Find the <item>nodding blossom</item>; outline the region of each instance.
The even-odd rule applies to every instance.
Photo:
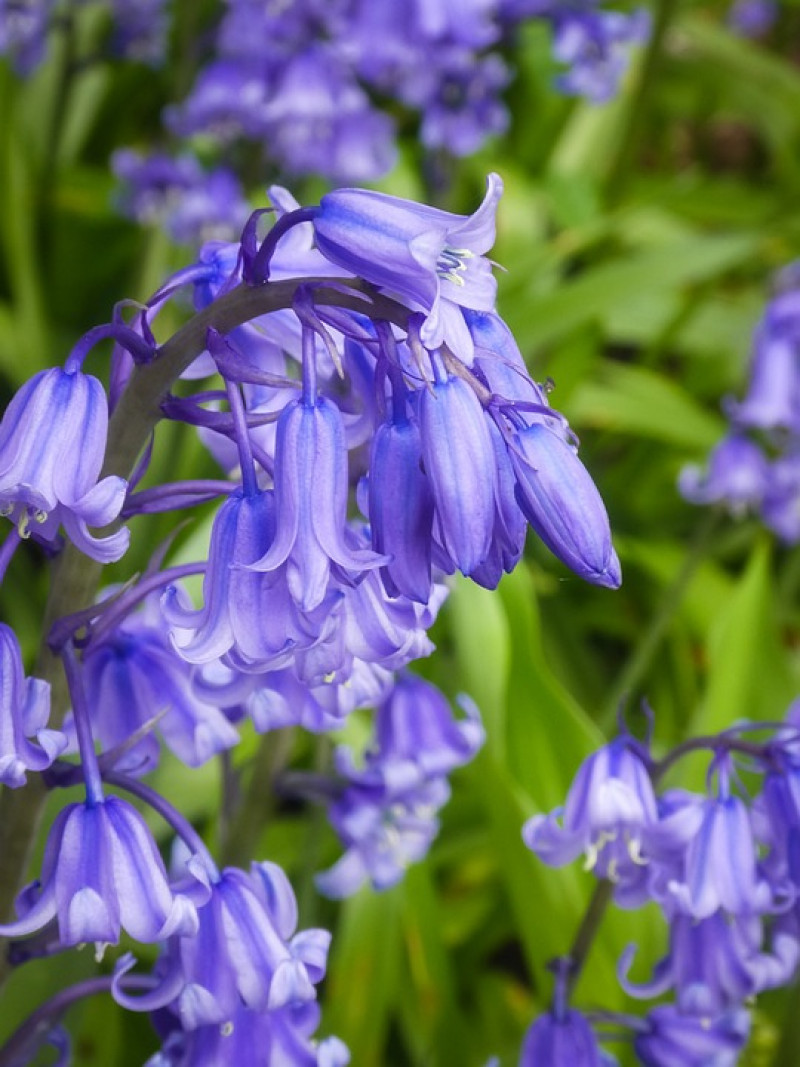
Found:
[[[659,821],[656,800],[646,763],[637,745],[624,735],[588,757],[578,771],[567,797],[565,807],[547,815],[535,815],[524,825],[523,834],[525,842],[543,861],[553,866],[562,866],[584,853],[587,869],[595,870],[599,876],[623,881],[635,874],[636,867],[645,863],[649,831]],[[563,825],[559,825],[558,817],[563,815]]]
[[[495,240],[495,211],[504,187],[499,175],[490,174],[484,201],[472,216],[460,216],[385,194],[358,189],[339,189],[323,196],[313,221],[317,246],[326,258],[384,290],[425,316],[420,332],[421,342],[432,351],[445,343],[466,365],[472,363],[473,345],[461,308],[490,312],[495,306],[496,284],[486,255]]]
[[[128,802],[112,795],[101,800],[70,804],[59,813],[49,833],[43,861],[41,878],[18,897],[19,919],[0,926],[0,936],[21,938],[41,930],[53,919],[57,919],[60,942],[68,947],[85,943],[118,944],[122,930],[140,942],[160,942],[173,935],[193,937],[198,928],[196,907],[187,897],[172,890],[157,847],[141,815]]]
[[[109,407],[101,381],[76,369],[53,368],[38,373],[21,387],[9,404],[0,423],[0,512],[15,522],[22,537],[34,532],[39,539],[54,540],[61,524],[72,542],[84,553],[104,564],[121,558],[129,544],[129,531],[124,527],[102,538],[90,533],[88,527],[105,527],[118,517],[125,498],[126,484],[121,477],[110,476],[98,481],[105,455]]]

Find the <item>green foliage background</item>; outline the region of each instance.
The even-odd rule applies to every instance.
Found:
[[[490,739],[474,765],[457,774],[442,833],[427,862],[410,869],[402,885],[381,895],[365,890],[339,907],[315,896],[310,876],[335,858],[338,846],[319,811],[266,803],[246,829],[257,854],[283,863],[297,888],[304,925],[323,923],[335,930],[329,976],[324,987],[324,1033],[337,1033],[351,1046],[353,1067],[480,1067],[497,1054],[503,1067],[515,1065],[524,1029],[549,998],[548,958],[568,950],[591,891],[592,876],[578,869],[549,871],[522,846],[519,829],[527,816],[559,804],[581,759],[611,734],[622,702],[635,726],[643,695],[656,711],[656,749],[743,718],[777,720],[800,689],[800,554],[778,544],[753,521],[736,522],[683,503],[674,486],[682,465],[703,459],[724,429],[720,400],[743,390],[752,329],[766,300],[771,273],[800,255],[800,6],[786,2],[770,39],[755,44],[732,36],[718,4],[658,0],[652,45],[637,56],[619,98],[601,109],[554,95],[548,35],[540,25],[527,27],[514,54],[509,136],[452,169],[452,187],[437,199],[452,210],[472,211],[488,170],[500,172],[506,184],[494,257],[501,266],[499,305],[538,380],[554,379],[553,401],[581,436],[583,457],[607,502],[625,578],[619,593],[590,587],[570,575],[531,540],[525,562],[494,594],[460,581],[435,631],[438,654],[419,668],[452,694],[468,691],[481,705]],[[34,371],[62,360],[82,330],[108,319],[114,300],[144,297],[191,253],[121,220],[113,209],[108,157],[113,148],[157,135],[159,106],[189,85],[194,32],[215,9],[185,0],[176,5],[175,62],[162,74],[103,63],[72,67],[103,33],[102,14],[89,4],[34,78],[24,84],[0,68],[0,388],[3,402]],[[664,929],[656,912],[607,914],[575,995],[580,1006],[630,1009],[615,980],[615,960],[631,939],[642,945],[634,974],[642,977],[664,947]],[[158,1044],[148,1022],[96,998],[69,1015],[80,1067],[141,1064]],[[746,1067],[794,1067],[800,1060],[796,989],[761,999]],[[6,1033],[61,984],[96,971],[89,951],[22,968],[4,993],[0,1032]],[[34,654],[47,578],[30,552],[0,590],[0,610]],[[167,762],[158,783],[216,842],[220,768],[189,772]],[[174,476],[211,470],[200,449],[168,429],[159,431],[160,464]],[[380,187],[397,194],[428,199],[411,127],[399,167]],[[233,758],[255,796],[268,797],[269,756],[248,736]],[[140,567],[166,526],[137,520],[133,564]],[[282,742],[297,762],[324,767],[328,752],[294,736]],[[193,559],[208,533],[208,514],[183,533],[177,554]],[[671,782],[702,787],[703,766],[689,763]],[[322,188],[312,181],[295,190],[300,199],[315,200]],[[367,728],[358,720],[349,729],[354,740]],[[162,330],[177,324],[177,313],[168,312]]]

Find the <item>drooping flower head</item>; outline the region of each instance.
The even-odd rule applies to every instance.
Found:
[[[119,559],[127,549],[130,534],[125,527],[101,539],[91,534],[88,527],[104,527],[118,517],[124,500],[127,485],[122,478],[111,476],[98,480],[105,454],[109,406],[100,380],[77,369],[52,368],[38,373],[21,387],[9,404],[0,423],[0,511],[14,521],[24,537],[34,528],[40,538],[53,540],[61,523],[70,538],[82,552],[103,563]]]
[[[528,1030],[524,1042],[518,1067],[596,1067],[602,1067],[610,1062],[602,1056],[595,1036],[589,1023],[579,1011],[570,1008],[557,1012],[549,1012],[539,1017]]]
[[[647,766],[637,745],[623,735],[587,758],[580,768],[570,788],[563,813],[563,827],[558,825],[559,809],[548,815],[535,815],[524,825],[523,836],[526,844],[545,862],[553,866],[561,866],[585,852],[588,867],[597,869],[601,876],[621,878],[633,867],[644,862],[642,851],[650,830],[658,820],[656,801]]]
[[[159,942],[172,935],[193,935],[197,929],[197,912],[188,898],[172,891],[162,859],[143,819],[127,801],[112,795],[101,800],[70,804],[59,813],[50,831],[43,860],[41,880],[24,890],[18,900],[19,919],[0,927],[0,936],[20,938],[43,929],[53,918],[57,919],[61,944],[69,946],[90,942],[117,944],[122,930],[141,942]]]

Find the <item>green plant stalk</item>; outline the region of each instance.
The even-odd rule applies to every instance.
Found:
[[[331,288],[329,279],[298,278],[271,283],[256,287],[241,285],[194,316],[161,347],[152,363],[137,366],[110,420],[106,455],[101,477],[116,475],[127,478],[161,417],[161,406],[175,380],[205,349],[209,326],[224,334],[246,322],[276,310],[290,308],[298,287],[314,288],[317,303],[349,308],[405,327],[409,313],[402,305],[371,291],[368,285],[344,278],[338,283],[350,290],[347,294]],[[103,567],[68,544],[55,564],[43,622],[42,637],[35,674],[51,684],[51,728],[60,727],[70,703],[61,664],[47,646],[47,638],[55,620],[89,606],[96,598]],[[31,852],[42,818],[47,791],[40,778],[34,776],[23,790],[2,789],[0,804],[0,922],[10,918],[15,897],[27,874]],[[0,958],[0,988],[8,977],[9,965],[4,953]]]
[[[675,578],[666,591],[658,611],[648,626],[612,688],[601,718],[601,726],[606,732],[613,727],[614,720],[622,703],[630,698],[644,678],[673,618],[677,612],[697,568],[706,556],[710,545],[721,524],[723,513],[720,509],[711,508],[699,526],[693,542]]]

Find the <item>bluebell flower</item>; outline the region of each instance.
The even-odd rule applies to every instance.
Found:
[[[735,1067],[750,1033],[750,1015],[745,1009],[739,1008],[711,1019],[682,1014],[672,1005],[662,1005],[652,1009],[645,1019],[646,1029],[634,1036],[634,1049],[643,1067]]]
[[[628,65],[630,45],[646,42],[650,29],[650,16],[646,9],[641,8],[629,14],[617,11],[601,10],[589,5],[576,8],[555,3],[548,14],[554,26],[553,54],[555,58],[570,68],[556,79],[556,87],[565,94],[582,96],[596,104],[606,103],[617,93],[621,79]]]
[[[166,1035],[162,1049],[147,1061],[144,1067],[219,1067],[223,1064],[236,1064],[240,1067],[250,1067],[257,1049],[258,1064],[279,1067],[345,1067],[350,1061],[349,1051],[338,1038],[330,1037],[317,1042],[312,1036],[319,1025],[320,1011],[315,1002],[258,1013],[239,1004],[231,1018],[223,1025],[209,1025],[190,1030],[179,1029],[179,1021],[172,1015],[173,1026]]]
[[[431,588],[427,603],[420,604],[402,595],[393,597],[388,595],[377,571],[369,571],[355,586],[344,587],[341,612],[344,644],[348,654],[356,660],[379,664],[390,670],[398,670],[413,660],[429,656],[435,647],[427,635],[446,593],[439,585]],[[343,665],[347,671],[352,661],[348,660]]]
[[[167,619],[176,630],[174,639],[181,655],[190,663],[205,663],[226,655],[242,667],[259,670],[284,667],[296,649],[309,647],[318,641],[337,595],[325,598],[325,589],[315,612],[300,612],[288,591],[285,570],[276,568],[271,574],[251,568],[274,543],[275,509],[272,492],[258,492],[250,496],[237,489],[223,504],[214,520],[209,551],[209,562],[203,585],[204,607],[193,610],[175,586],[166,590],[163,605]]]
[[[172,892],[160,854],[144,821],[130,803],[112,795],[99,802],[71,803],[58,814],[48,836],[42,867],[41,881],[23,891],[17,903],[23,905],[18,920],[0,926],[0,936],[20,938],[43,929],[52,919],[57,919],[61,944],[69,946],[90,942],[118,944],[122,929],[139,942],[159,942],[173,935],[191,939],[198,929],[197,911],[187,896]]]
[[[800,371],[798,367],[798,354],[800,350],[800,289],[795,284],[770,301],[755,331],[748,389],[745,399],[739,403],[729,401],[727,406],[729,415],[740,426],[768,429],[780,427],[796,432],[800,431]]]
[[[123,184],[118,200],[123,213],[141,223],[165,228],[176,243],[196,244],[204,241],[229,239],[239,234],[250,212],[238,180],[231,169],[222,166],[206,173],[194,156],[184,154],[174,159],[160,152],[145,156],[124,148],[112,156],[112,169]]]
[[[686,499],[695,504],[724,503],[734,515],[741,515],[748,511],[759,509],[770,486],[770,464],[760,446],[738,432],[732,432],[716,445],[709,456],[707,473],[696,465],[685,466],[679,477],[679,490]]]
[[[499,96],[510,80],[510,71],[499,55],[492,53],[479,57],[465,47],[440,48],[436,64],[429,63],[427,55],[422,55],[414,76],[406,79],[403,98],[422,112],[419,140],[430,149],[445,149],[457,157],[473,155],[489,137],[503,134],[509,126],[509,113]]]
[[[285,60],[275,72],[268,105],[264,112],[270,149],[282,166],[282,170],[291,174],[318,173],[336,182],[375,180],[390,170],[396,159],[394,124],[389,116],[376,110],[355,79],[351,68],[336,49],[317,44],[303,47]]]
[[[19,645],[13,630],[4,623],[0,623],[0,783],[14,789],[25,784],[27,771],[39,772],[47,768],[66,746],[67,741],[62,732],[46,728],[50,712],[50,685],[43,680],[25,677]]]
[[[173,1007],[186,1030],[233,1020],[243,1005],[259,1013],[315,1000],[315,985],[324,977],[330,934],[325,930],[311,930],[295,933],[297,917],[295,899],[284,873],[275,864],[253,864],[249,873],[230,867],[209,880],[210,898],[198,911],[199,928],[195,936],[172,939],[168,952],[179,968],[184,980]]]
[[[473,389],[463,379],[449,376],[420,391],[418,414],[424,467],[430,485],[435,507],[434,532],[453,564],[467,576],[482,564],[489,553],[495,521],[495,498],[496,472],[494,447],[487,417]]]
[[[761,37],[770,31],[777,21],[778,13],[778,3],[774,0],[734,0],[729,9],[726,20],[728,26],[735,32],[744,37],[751,38]]]
[[[580,1012],[570,1007],[562,1011],[543,1014],[531,1025],[525,1036],[518,1067],[598,1067],[615,1062],[601,1052],[590,1024]]]
[[[288,402],[278,421],[275,462],[275,495],[276,529],[274,539],[260,559],[247,562],[252,572],[271,572],[286,563],[286,579],[290,595],[304,613],[320,607],[326,597],[332,564],[353,576],[385,563],[385,559],[368,549],[354,549],[347,544],[344,536],[348,493],[347,453],[341,415],[336,405],[324,396],[310,402],[304,397]]]
[[[616,589],[621,584],[621,572],[618,558],[612,544],[608,516],[601,497],[590,475],[578,457],[574,448],[555,425],[536,422],[519,428],[509,438],[509,454],[517,479],[517,500],[527,520],[548,548],[579,576],[594,584]]]
[[[199,132],[208,132],[223,141],[229,141],[239,134],[255,139],[263,138],[267,129],[266,115],[270,100],[269,86],[264,76],[263,62],[257,60],[224,58],[214,60],[200,72],[190,94],[179,107],[171,106],[164,110],[164,122],[170,130],[181,137],[187,137]]]
[[[357,769],[349,746],[339,746],[335,754],[338,772],[351,782],[370,787],[383,787],[389,795],[401,794],[425,781],[447,774],[471,761],[484,742],[485,734],[477,707],[465,695],[459,699],[466,716],[463,720],[456,720],[447,699],[434,685],[408,672],[401,672],[393,687],[377,709],[375,720],[375,740],[368,750],[363,769]]]
[[[112,39],[112,51],[116,55],[157,67],[164,62],[169,24],[167,0],[111,0],[114,27]]]
[[[650,999],[673,989],[677,1007],[682,1013],[704,1018],[714,1017],[729,1009],[738,1007],[748,998],[766,989],[786,984],[795,972],[799,948],[795,930],[779,925],[772,931],[771,952],[762,951],[764,936],[763,922],[756,916],[730,918],[719,910],[701,921],[679,911],[670,918],[670,947],[668,955],[656,964],[651,979],[641,984],[630,983],[627,975],[636,947],[630,946],[620,959],[618,974],[621,986],[631,995]]]
[[[41,63],[45,55],[47,34],[54,5],[54,0],[0,0],[0,56],[7,56],[17,72],[22,75],[28,75]]]
[[[787,544],[793,544],[800,540],[800,451],[794,441],[793,446],[785,453],[779,456],[771,463],[762,503],[762,518],[766,526],[774,532]]]
[[[773,901],[771,889],[759,872],[757,864],[757,848],[749,811],[744,801],[729,790],[726,769],[721,767],[719,796],[705,798],[702,807],[702,817],[696,833],[688,843],[683,876],[669,887],[677,903],[697,919],[707,918],[721,908],[733,915],[761,914],[771,909]]]
[[[450,797],[450,789],[445,778],[435,778],[414,789],[407,790],[400,794],[388,795],[383,787],[349,786],[329,810],[329,819],[346,848],[344,855],[328,870],[317,875],[315,881],[320,893],[333,898],[341,898],[354,894],[367,879],[377,890],[388,888],[401,880],[408,865],[424,858],[439,830],[437,813]]]
[[[142,612],[130,615],[109,634],[90,644],[83,657],[83,676],[95,737],[105,752],[128,742],[131,736],[159,716],[157,728],[167,745],[186,765],[195,767],[239,742],[238,731],[218,708],[202,700],[193,687],[190,665],[172,648],[163,618],[155,603],[149,603]],[[159,744],[152,731],[131,747],[117,769],[149,769],[158,760]]]
[[[464,363],[471,364],[473,344],[460,307],[489,311],[495,307],[496,286],[489,261],[483,256],[494,244],[496,206],[502,193],[502,182],[495,173],[488,177],[486,196],[480,208],[471,216],[456,215],[382,193],[358,189],[338,189],[322,197],[314,223],[317,246],[329,260],[404,301],[412,310],[422,312],[425,317],[420,333],[423,344],[432,351],[445,343]]]
[[[402,594],[421,603],[427,603],[431,590],[431,542],[434,505],[429,481],[422,469],[422,448],[418,424],[406,418],[385,422],[375,431],[371,445],[369,487],[369,515],[374,551],[388,557],[388,561],[380,571],[386,591],[393,596]]]
[[[647,767],[636,744],[626,737],[620,737],[587,758],[579,769],[569,791],[564,809],[557,809],[549,815],[534,815],[523,827],[523,838],[526,844],[543,862],[560,867],[585,853],[587,869],[596,869],[599,876],[625,880],[635,874],[635,867],[646,863],[649,837],[658,819],[656,800]],[[563,814],[563,825],[559,826],[558,817]]]
[[[84,553],[105,564],[120,558],[127,549],[130,534],[125,527],[101,539],[91,534],[88,527],[104,527],[117,518],[125,498],[126,484],[122,478],[111,476],[98,481],[106,449],[108,407],[105,393],[99,380],[78,370],[54,368],[40,372],[23,385],[11,400],[0,423],[0,511],[14,521],[24,537],[34,528],[40,538],[53,539],[62,523],[71,541]]]

